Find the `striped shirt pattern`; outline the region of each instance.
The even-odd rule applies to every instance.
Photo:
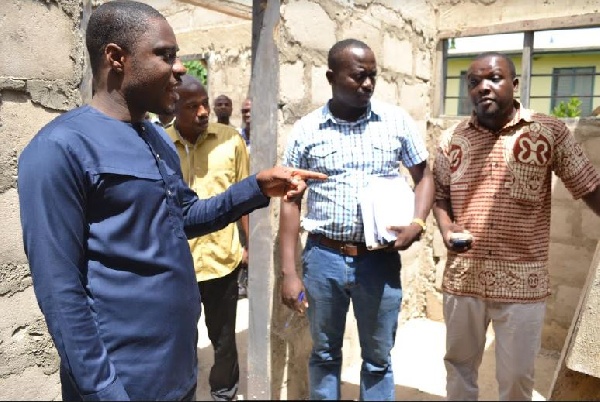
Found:
[[[550,228],[552,173],[559,177],[576,200],[594,190],[600,182],[599,175],[566,125],[556,118],[524,109],[517,102],[518,114],[496,135],[478,124],[475,116],[461,122],[443,133],[434,168],[434,178],[436,185],[436,199],[449,199],[456,221],[475,236],[471,250],[459,255],[449,250],[442,288],[449,293],[474,296],[501,302],[532,302],[541,300],[550,294],[547,266]]]
[[[284,165],[322,172],[329,176],[326,181],[309,181],[307,200],[307,212],[301,223],[303,229],[311,233],[320,234],[335,240],[358,242],[364,242],[363,224],[358,199],[359,193],[367,183],[370,177],[399,174],[400,161],[407,168],[425,161],[428,155],[424,142],[412,118],[400,107],[372,100],[364,116],[354,122],[348,122],[335,118],[331,113],[327,104],[303,117],[293,127],[283,160]]]

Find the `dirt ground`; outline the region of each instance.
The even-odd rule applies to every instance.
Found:
[[[430,401],[445,401],[445,370],[443,362],[445,329],[444,323],[423,319],[412,319],[400,326],[397,333],[396,344],[392,352],[395,376],[397,400]],[[535,387],[533,400],[543,401],[547,399],[555,369],[561,352],[543,350],[538,357],[536,364]],[[494,348],[495,343],[492,330],[490,330],[481,368],[479,374],[480,400],[498,401],[498,395],[495,377]],[[246,399],[247,391],[247,370],[246,357],[247,353],[248,299],[238,301],[237,340],[240,357],[240,387],[238,400]],[[208,339],[203,319],[200,320],[199,327],[199,337],[198,350],[200,366],[197,396],[197,400],[211,400],[208,385],[208,374],[213,361],[213,351]],[[360,359],[353,361],[346,361],[342,373],[342,400],[358,400],[359,392]],[[344,345],[345,349],[352,345]]]

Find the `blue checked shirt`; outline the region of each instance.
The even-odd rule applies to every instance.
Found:
[[[336,240],[359,242],[364,242],[363,223],[358,199],[359,193],[371,177],[398,174],[400,161],[407,168],[425,161],[428,156],[428,152],[412,118],[401,108],[393,105],[372,100],[364,116],[354,122],[349,122],[336,118],[331,114],[327,104],[303,117],[294,126],[284,156],[283,165],[313,170],[327,174],[329,178],[325,181],[309,181],[306,216],[302,220],[302,228],[311,233],[320,234]]]

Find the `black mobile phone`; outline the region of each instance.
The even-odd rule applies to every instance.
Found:
[[[453,247],[458,248],[462,248],[467,246],[471,244],[472,240],[470,239],[452,239],[451,242]]]
[[[469,246],[472,242],[472,236],[468,233],[462,233],[458,232],[460,233],[453,233],[450,237],[450,244],[451,242],[453,248],[463,248]]]

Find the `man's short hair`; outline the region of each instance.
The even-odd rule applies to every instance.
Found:
[[[129,52],[133,51],[139,39],[150,27],[149,20],[154,19],[166,19],[161,13],[147,4],[130,0],[114,0],[101,5],[91,14],[86,31],[86,45],[89,55],[92,72],[95,76],[99,68],[102,56],[107,45],[111,43],[116,44]]]
[[[493,51],[489,51],[480,54],[473,59],[473,61],[480,60],[489,57],[498,57],[503,59],[507,62],[511,76],[512,80],[516,78],[516,70],[515,65],[511,58],[505,54],[499,52]]]
[[[348,48],[356,48],[367,49],[371,50],[369,46],[365,43],[357,39],[350,38],[339,41],[333,45],[330,49],[328,53],[328,69],[334,70],[338,67],[339,63],[339,57],[344,50]]]
[[[221,99],[224,100],[228,101],[231,105],[232,101],[231,98],[226,95],[222,94],[215,98],[215,104],[216,102],[216,101]]]

